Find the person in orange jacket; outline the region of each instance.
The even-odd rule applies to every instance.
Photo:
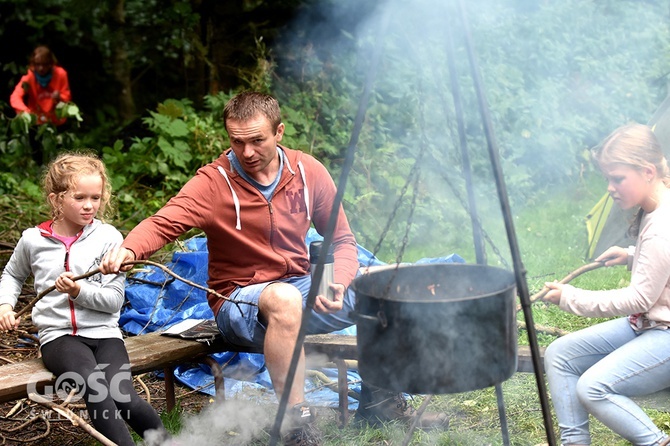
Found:
[[[18,115],[23,112],[27,112],[36,115],[38,124],[52,123],[57,126],[65,123],[66,119],[56,117],[56,107],[59,102],[71,102],[71,93],[66,70],[58,65],[56,58],[49,48],[43,45],[35,48],[30,58],[30,63],[28,73],[22,76],[10,97],[10,103]]]

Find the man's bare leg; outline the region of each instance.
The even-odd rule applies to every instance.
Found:
[[[298,289],[291,285],[280,283],[272,283],[262,292],[259,301],[259,312],[267,323],[264,347],[265,361],[277,396],[279,399],[285,390],[286,381],[301,324],[303,303],[301,294]],[[293,384],[288,397],[288,406],[291,407],[304,401],[305,360],[304,351],[302,351],[295,372]]]

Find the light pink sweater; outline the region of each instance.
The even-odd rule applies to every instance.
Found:
[[[631,323],[638,328],[651,328],[658,326],[670,327],[670,190],[666,190],[656,210],[644,215],[635,248],[630,285],[620,289],[597,291],[584,290],[568,285],[564,287],[559,305],[561,309],[581,316],[594,317],[607,317],[631,315]]]

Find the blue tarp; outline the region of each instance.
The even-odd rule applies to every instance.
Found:
[[[120,327],[128,333],[136,335],[165,329],[185,319],[213,319],[214,315],[208,305],[205,292],[174,278],[159,268],[149,265],[126,280],[126,293],[127,303],[121,312]],[[212,356],[224,369],[226,398],[238,395],[259,395],[276,400],[262,354],[224,352]],[[208,255],[205,237],[195,237],[185,243],[186,251],[174,253],[171,261],[165,266],[179,276],[207,288],[207,267]],[[207,365],[198,367],[182,366],[175,368],[175,379],[192,388],[214,396],[214,379]],[[308,402],[316,406],[337,407],[338,397],[336,392],[322,386],[316,386],[307,379],[306,396]],[[359,245],[358,261],[361,266],[385,265],[369,251]],[[446,257],[420,259],[417,263],[465,263],[456,253]],[[360,392],[360,377],[356,371],[348,371],[349,387],[356,392]],[[306,238],[306,245],[322,238],[316,231],[310,230]],[[337,369],[321,369],[323,373],[333,380],[337,380]],[[355,335],[355,325],[337,333]],[[357,400],[349,398],[349,408],[356,409]],[[258,391],[248,393],[250,387]]]

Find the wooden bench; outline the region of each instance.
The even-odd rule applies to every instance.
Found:
[[[533,360],[532,356],[530,346],[522,345],[517,347],[517,372],[535,373],[534,372]],[[540,346],[539,350],[540,356],[540,362],[543,363],[544,354],[545,348]],[[544,368],[542,371],[544,372]]]
[[[208,359],[210,354],[227,351],[252,352],[261,353],[252,349],[243,349],[230,345],[219,339],[209,344],[175,337],[163,336],[158,333],[149,333],[144,335],[128,337],[125,341],[131,362],[131,372],[136,375],[158,370],[165,370],[167,409],[173,408],[175,404],[174,395],[173,370],[176,365],[192,362],[204,362],[211,367],[217,383],[217,390],[221,389],[222,375],[215,362]],[[347,407],[346,360],[357,359],[356,336],[326,334],[307,336],[304,344],[305,350],[312,364],[327,361],[336,363],[338,370],[338,385],[340,400],[340,409]],[[41,359],[33,359],[0,366],[0,402],[6,402],[26,397],[29,383],[39,389],[54,382],[54,377],[44,366]],[[518,372],[533,372],[532,359],[528,346],[518,346]]]
[[[193,362],[205,363],[211,368],[215,381],[215,388],[219,399],[224,398],[223,375],[221,368],[209,355],[220,352],[230,351],[260,353],[259,349],[241,349],[218,339],[209,344],[196,341],[161,335],[157,332],[125,338],[126,347],[131,361],[131,371],[135,375],[158,370],[164,370],[167,408],[171,410],[175,405],[174,378],[173,369],[178,365]],[[312,360],[320,358],[322,363],[327,360],[336,364],[338,371],[338,386],[339,406],[342,424],[347,422],[348,406],[348,389],[345,359],[353,359],[357,357],[355,336],[327,335],[307,335],[304,344],[305,352]],[[41,391],[45,386],[54,384],[56,378],[44,366],[42,360],[37,358],[0,366],[0,403],[27,397],[28,385]]]

